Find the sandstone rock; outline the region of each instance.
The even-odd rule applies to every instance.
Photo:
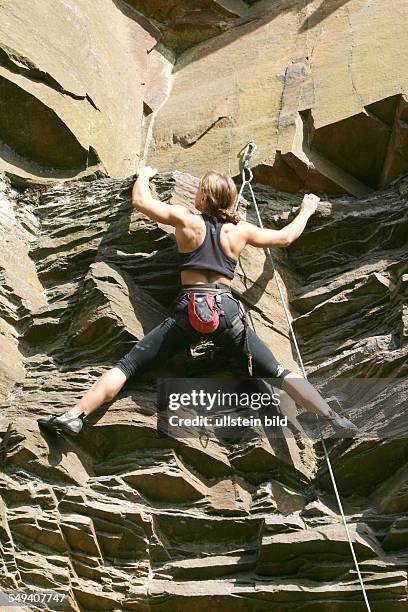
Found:
[[[372,497],[374,505],[385,514],[401,512],[403,513],[407,511],[408,503],[408,471],[405,462],[401,467],[394,472],[391,476],[377,488]]]
[[[171,460],[167,460],[166,464],[161,467],[157,467],[149,466],[145,468],[128,472],[122,475],[124,481],[141,492],[149,499],[171,502],[191,502],[203,498],[206,493],[206,486],[188,470],[176,456]]]
[[[25,181],[37,182],[41,179],[47,182],[74,176],[84,171],[93,172],[98,168],[113,176],[128,176],[135,171],[143,143],[140,127],[143,120],[143,103],[145,90],[150,91],[146,78],[148,70],[147,53],[156,43],[155,29],[141,16],[136,14],[128,15],[121,3],[108,2],[102,11],[83,0],[67,3],[55,3],[51,6],[42,0],[35,0],[29,3],[1,4],[0,84],[2,143],[0,150],[1,168],[13,177]],[[164,69],[162,75],[164,82],[169,78]]]
[[[1,406],[10,399],[14,385],[24,379],[23,353],[19,343],[19,337],[29,326],[33,313],[46,304],[46,299],[34,265],[29,255],[30,243],[34,240],[39,228],[38,219],[33,212],[33,202],[15,189],[10,184],[2,175],[0,179],[0,331],[0,402]]]
[[[311,502],[304,507],[301,513],[302,517],[309,523],[322,519],[326,521],[337,517],[336,513],[319,500]]]
[[[229,30],[186,51],[177,58],[174,70],[174,82],[170,95],[157,114],[149,154],[149,163],[163,170],[176,168],[201,175],[210,167],[236,176],[239,170],[239,152],[251,138],[257,140],[258,150],[251,163],[256,180],[293,193],[303,190],[334,194],[348,192],[360,197],[385,186],[406,169],[406,145],[407,83],[401,75],[401,57],[406,53],[403,23],[407,8],[401,0],[397,4],[401,19],[396,20],[385,5],[377,3],[365,4],[360,0],[341,2],[331,0],[323,5],[315,0],[302,5],[261,1],[253,4],[246,15],[235,21]]]
[[[405,517],[399,517],[393,522],[389,531],[387,535],[382,544],[383,548],[386,550],[406,550],[408,543],[408,519]]]
[[[268,577],[265,581],[258,580],[253,582],[246,576],[240,580],[236,574],[222,580],[196,580],[188,582],[154,579],[149,582],[149,592],[158,610],[162,611],[174,608],[179,612],[186,612],[192,609],[205,609],[209,599],[214,610],[225,610],[231,605],[239,612],[256,612],[261,606],[278,607],[282,610],[292,610],[300,605],[308,612],[318,609],[329,612],[334,599],[339,610],[344,611],[362,609],[361,598],[355,594],[353,586],[348,581],[332,583],[321,585],[311,585],[309,580],[299,580],[295,585],[293,579],[281,579],[273,580]],[[387,596],[387,605],[398,612],[403,612],[405,605],[405,585],[403,573],[394,574],[391,572],[380,582],[373,583],[369,590],[369,598]],[[123,603],[128,609],[136,610],[146,603],[143,586],[134,584]]]
[[[263,537],[256,568],[257,573],[261,575],[281,575],[286,577],[295,574],[301,578],[333,580],[352,570],[353,563],[350,559],[350,549],[343,525],[321,526],[317,529],[291,533],[287,533]],[[375,558],[379,553],[380,547],[367,529],[360,533],[361,526],[348,526],[356,552],[360,561],[369,558]],[[323,574],[319,556],[327,551],[326,544],[327,538],[330,542],[330,555],[332,563],[328,557]]]
[[[58,443],[58,438],[54,435],[49,436],[49,445],[46,441],[38,430],[38,426],[32,420],[22,417],[10,425],[2,441],[1,450],[1,459],[4,467],[10,475],[22,469],[27,474],[35,475],[45,480],[54,479],[66,484],[70,483],[85,484],[93,470],[88,463],[85,453],[81,458],[81,453],[75,452],[64,444],[57,444],[54,451],[49,452],[49,446]]]
[[[188,0],[171,0],[165,3],[152,3],[147,0],[124,0],[130,5],[151,19],[158,27],[161,34],[160,42],[166,47],[178,53],[204,40],[220,34],[239,17],[246,15],[248,9],[246,1],[240,0],[202,0],[195,2]]]
[[[0,502],[1,588],[47,588],[70,592],[67,609],[158,610],[224,609],[257,610],[261,607],[325,612],[363,609],[362,595],[320,444],[306,438],[288,396],[281,404],[290,417],[286,438],[269,436],[258,427],[236,443],[219,438],[158,438],[156,426],[156,382],[159,375],[217,375],[234,369],[204,343],[192,358],[179,357],[129,381],[108,406],[102,406],[76,438],[38,431],[37,416],[68,409],[94,381],[168,312],[179,288],[173,231],[130,209],[130,181],[102,178],[91,181],[71,181],[34,191],[16,191],[7,182],[1,236],[18,238],[12,250],[22,256],[18,266],[0,250],[10,282],[0,284],[8,336],[18,348],[20,377],[6,367],[6,392],[2,392]],[[328,448],[372,609],[406,610],[406,564],[407,438],[406,434],[406,347],[401,328],[406,289],[406,217],[407,175],[383,191],[357,200],[346,195],[323,202],[304,233],[289,249],[272,251],[294,318],[294,325],[310,379],[326,394],[341,376],[373,376],[372,391],[387,392],[377,381],[392,376],[392,420],[383,412],[383,432],[390,423],[391,435],[382,439],[328,440]],[[246,252],[233,286],[246,302],[260,334],[286,364],[294,364],[288,329],[268,262],[252,249]],[[282,227],[292,217],[299,199],[264,185],[255,187],[264,208],[265,226]],[[179,171],[158,175],[152,183],[159,196],[170,203],[191,204],[198,178]],[[352,418],[368,432],[379,417],[377,395],[350,407]],[[253,210],[243,204],[242,215],[253,220]],[[15,359],[9,348],[3,362]]]
[[[3,129],[3,141],[0,148],[1,168],[12,178],[21,182],[51,184],[70,177],[129,176],[145,159],[164,170],[177,168],[201,175],[211,165],[236,176],[240,168],[236,154],[253,137],[260,147],[253,161],[255,180],[295,193],[302,189],[333,194],[347,192],[361,197],[387,185],[407,169],[407,84],[400,79],[399,68],[404,46],[403,18],[397,21],[379,3],[362,7],[362,0],[328,1],[324,7],[314,0],[303,6],[234,0],[174,0],[166,4],[134,0],[111,2],[100,15],[84,0],[54,6],[50,12],[42,0],[36,0],[27,7],[7,4],[2,7],[2,44],[0,48],[0,98],[6,101],[0,119]],[[405,4],[399,0],[398,13],[404,16]],[[48,53],[49,40],[54,52]]]

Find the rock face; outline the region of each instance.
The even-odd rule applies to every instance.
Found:
[[[217,439],[159,439],[156,430],[156,376],[221,376],[229,364],[222,355],[212,356],[208,342],[196,347],[192,357],[179,356],[128,381],[114,400],[94,413],[91,424],[75,439],[38,430],[37,416],[66,410],[138,339],[166,316],[179,284],[172,229],[155,223],[130,208],[130,180],[104,179],[66,182],[44,190],[20,190],[3,181],[1,254],[5,282],[1,284],[2,325],[2,406],[0,458],[2,589],[25,587],[69,592],[66,610],[183,610],[227,609],[332,610],[364,610],[361,592],[319,444],[313,446],[297,420],[290,419],[295,438],[269,439],[264,431],[252,430],[240,442]],[[359,439],[328,446],[372,609],[405,610],[407,605],[406,526],[408,445],[406,431],[406,281],[408,176],[403,176],[388,189],[359,200],[344,196],[324,201],[302,235],[288,250],[274,249],[274,257],[294,315],[293,323],[311,381],[322,388],[340,376],[394,377],[401,388],[393,415],[394,435],[380,440]],[[245,250],[233,287],[250,309],[256,329],[286,366],[294,370],[287,327],[274,280],[262,251]],[[256,190],[266,226],[282,227],[295,212],[300,199],[258,184]],[[198,178],[179,172],[161,174],[153,180],[157,195],[168,202],[191,206]],[[363,431],[370,431],[376,403],[352,407],[351,414]],[[243,204],[242,215],[253,220],[254,211]],[[283,409],[293,416],[294,406],[288,397]]]
[[[129,5],[136,9],[154,22],[160,33],[160,42],[167,48],[177,54],[202,41],[213,37],[232,27],[237,18],[247,16],[249,3],[242,0],[196,0],[172,0],[165,2],[151,2],[147,0],[125,0]]]
[[[98,5],[82,0],[50,3],[43,0],[28,2],[2,2],[0,8],[0,121],[2,140],[0,148],[1,169],[21,181],[51,180],[98,172],[120,177],[128,176],[136,170],[143,146],[142,125],[156,106],[168,79],[167,61],[153,49],[157,40],[154,28],[134,12],[130,18],[127,5],[108,1],[101,12]],[[149,83],[148,74],[155,73],[155,84]]]
[[[159,438],[156,427],[157,377],[245,376],[222,351],[214,351],[208,341],[129,380],[112,402],[101,407],[76,439],[39,430],[36,418],[69,409],[139,339],[170,314],[179,286],[173,228],[153,222],[130,207],[131,176],[144,161],[162,170],[151,183],[165,202],[192,206],[199,176],[210,167],[238,176],[239,152],[254,137],[259,148],[252,161],[254,187],[266,227],[283,227],[296,213],[301,189],[318,192],[323,200],[301,237],[288,248],[272,251],[308,376],[326,398],[345,381],[364,381],[337,394],[364,435],[352,440],[326,442],[373,612],[399,612],[407,609],[408,477],[407,387],[408,321],[408,191],[406,45],[407,4],[356,0],[260,1],[216,0],[149,2],[142,0],[0,2],[0,560],[0,589],[50,589],[68,593],[63,610],[249,611],[362,612],[365,606],[320,441],[314,439],[315,421],[284,395],[281,407],[290,420],[285,437],[272,437],[260,428],[248,428],[244,439]],[[250,312],[251,325],[286,367],[299,370],[272,268],[262,249],[245,248],[232,287]],[[255,211],[243,201],[241,216],[256,223]]]
[[[27,326],[31,311],[36,311],[46,306],[46,299],[33,262],[29,254],[31,240],[36,240],[39,229],[39,220],[35,214],[33,205],[36,198],[29,202],[23,195],[11,187],[8,182],[2,180],[0,195],[0,294],[1,298],[0,337],[1,350],[0,355],[0,397],[4,398],[13,388],[15,383],[24,379],[23,355],[19,347],[19,337]]]
[[[407,78],[401,67],[406,61],[405,26],[408,10],[405,0],[395,0],[393,12],[386,3],[361,0],[256,1],[230,0],[172,0],[168,2],[149,2],[145,0],[106,0],[102,6],[82,0],[49,3],[45,0],[29,2],[3,2],[0,7],[0,126],[0,169],[19,182],[51,182],[72,177],[108,175],[119,179],[133,174],[142,160],[164,171],[179,170],[202,175],[210,166],[236,176],[240,170],[239,153],[250,139],[256,139],[259,148],[252,162],[257,181],[294,194],[302,190],[337,194],[346,192],[361,197],[386,186],[407,169]]]
[[[394,5],[400,17],[396,20],[386,3],[361,0],[329,0],[323,3],[318,0],[304,3],[263,1],[254,3],[246,15],[227,31],[186,51],[177,58],[171,94],[156,116],[148,161],[164,170],[174,167],[199,175],[204,173],[210,163],[216,170],[235,175],[239,172],[239,152],[250,139],[256,139],[259,149],[253,161],[257,181],[294,193],[300,190],[334,193],[348,192],[359,197],[387,185],[406,168],[406,123],[408,82],[401,72],[401,61],[407,52],[404,27],[408,16],[407,2],[399,0]]]

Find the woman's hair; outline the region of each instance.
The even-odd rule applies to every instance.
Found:
[[[240,219],[238,212],[233,212],[232,208],[235,202],[237,195],[237,190],[234,181],[228,175],[211,170],[206,173],[201,179],[199,184],[199,188],[207,197],[208,214],[232,223],[237,224]]]

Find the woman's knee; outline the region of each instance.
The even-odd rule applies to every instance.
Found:
[[[282,375],[283,380],[285,380],[287,378],[295,378],[299,379],[300,378],[304,378],[302,375],[292,371],[288,370],[286,370]]]
[[[281,388],[286,392],[292,397],[296,398],[305,397],[310,393],[311,389],[315,390],[306,378],[300,374],[290,371],[283,379]]]

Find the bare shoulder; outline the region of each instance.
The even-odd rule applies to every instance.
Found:
[[[255,229],[256,231],[256,226],[253,224],[249,222],[242,220],[240,220],[236,226],[235,226],[241,235],[245,237],[249,236]]]
[[[263,234],[265,230],[262,229],[252,223],[245,221],[241,221],[238,223],[239,233],[239,238],[246,244],[254,246],[259,246],[260,242],[261,234]]]
[[[239,258],[240,254],[242,250],[245,246],[247,242],[246,222],[240,221],[236,224],[229,222],[224,224],[223,229],[224,236],[225,236],[230,247],[232,254],[235,258]]]
[[[184,206],[179,204],[172,204],[171,207],[172,212],[179,220],[183,225],[192,226],[197,222],[197,215],[191,212],[191,210]]]
[[[204,221],[200,213],[183,206],[179,205],[185,211],[183,219],[184,219],[185,226],[192,228],[196,228],[204,226]]]

